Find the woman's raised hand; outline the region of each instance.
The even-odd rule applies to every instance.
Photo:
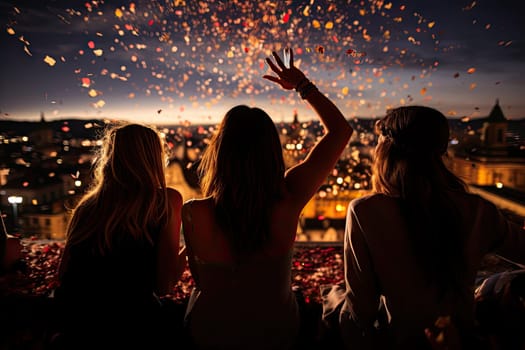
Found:
[[[267,65],[269,65],[273,72],[277,74],[277,77],[270,75],[264,75],[263,78],[274,82],[278,84],[283,88],[287,90],[295,89],[300,85],[308,81],[304,73],[294,66],[293,51],[289,48],[284,48],[284,55],[285,61],[289,61],[288,68],[279,56],[274,50],[272,53],[272,55],[275,61],[275,64],[271,58],[271,57],[266,58]]]

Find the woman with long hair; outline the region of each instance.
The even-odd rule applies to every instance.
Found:
[[[89,346],[103,340],[105,344],[119,345],[149,343],[157,325],[156,318],[160,316],[160,297],[170,292],[180,276],[184,267],[183,252],[180,248],[180,233],[182,197],[179,192],[166,186],[165,171],[167,160],[164,141],[154,127],[138,124],[122,123],[107,129],[96,160],[92,185],[75,207],[67,229],[66,245],[61,259],[58,273],[59,285],[55,292],[55,296],[64,311],[64,337],[75,342],[75,346]]]
[[[511,259],[525,262],[525,233],[522,227],[507,220],[495,205],[477,195],[469,193],[467,185],[447,168],[443,161],[449,142],[449,127],[447,118],[435,109],[422,106],[406,106],[390,110],[376,125],[379,136],[374,157],[372,183],[374,193],[352,201],[348,210],[344,245],[345,269],[345,290],[332,289],[325,297],[324,318],[328,319],[337,311],[343,338],[348,349],[425,349],[431,346],[425,335],[433,331],[438,320],[447,320],[459,334],[464,348],[472,348],[475,337],[474,326],[474,289],[476,276],[485,255],[495,251]]]
[[[192,275],[196,283],[187,310],[186,320],[191,341],[197,349],[288,349],[295,343],[299,325],[299,317],[296,299],[291,287],[291,262],[298,220],[302,209],[323,183],[341,155],[353,131],[348,122],[334,104],[317,89],[293,63],[293,51],[286,49],[284,54],[289,55],[289,64],[285,65],[277,53],[273,52],[273,60],[268,58],[267,63],[276,75],[265,75],[264,78],[276,83],[286,90],[295,89],[312,107],[321,119],[325,132],[301,163],[287,170],[284,165],[282,147],[275,124],[268,114],[259,108],[240,105],[234,107],[227,112],[204,154],[199,167],[204,198],[186,201],[182,210],[183,232],[188,251],[188,260]]]

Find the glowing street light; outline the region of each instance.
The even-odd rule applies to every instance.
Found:
[[[22,203],[23,201],[23,197],[19,196],[10,196],[8,197],[8,201],[13,207],[13,216],[14,226],[16,229],[18,222],[18,217],[17,219],[18,213],[18,205]]]

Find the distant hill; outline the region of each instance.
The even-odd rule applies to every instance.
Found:
[[[52,129],[54,133],[70,134],[80,138],[93,138],[106,124],[101,120],[93,119],[88,120],[80,119],[65,119],[63,120],[56,120],[43,122],[37,121],[38,122],[24,121],[0,120],[0,133],[10,136],[22,136],[44,127],[48,127]],[[91,123],[93,127],[85,128],[88,123]],[[69,129],[63,129],[66,125]]]
[[[67,126],[70,130],[66,133],[82,138],[93,138],[105,125],[104,121],[100,119],[76,119],[72,118],[68,119],[47,121],[43,123],[39,121],[35,122],[25,121],[0,120],[0,132],[9,136],[22,136],[44,126],[49,127],[56,133],[64,133],[62,127]],[[458,131],[465,128],[468,124],[472,130],[478,130],[482,128],[484,123],[487,118],[475,118],[465,123],[459,118],[449,118],[449,123],[452,131]],[[509,131],[514,134],[521,135],[525,138],[525,118],[517,119],[508,120]],[[359,129],[372,131],[376,119],[366,118],[352,118],[348,120],[354,126],[359,125]],[[173,127],[180,124],[159,124],[158,127]],[[90,128],[84,127],[90,123],[94,126]]]

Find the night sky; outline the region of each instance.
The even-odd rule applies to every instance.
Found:
[[[517,0],[465,1],[453,0],[361,1],[178,1],[68,1],[60,0],[0,1],[0,119],[5,120],[38,120],[42,111],[47,119],[76,118],[102,118],[136,120],[165,124],[188,120],[194,123],[217,122],[230,107],[242,103],[263,108],[277,121],[290,121],[295,108],[303,121],[315,115],[294,91],[287,92],[261,77],[269,71],[263,60],[274,50],[281,52],[287,45],[294,50],[296,63],[342,110],[348,118],[382,116],[388,108],[406,104],[424,104],[437,108],[450,117],[487,117],[497,98],[507,118],[525,118],[525,45],[524,2]]]

